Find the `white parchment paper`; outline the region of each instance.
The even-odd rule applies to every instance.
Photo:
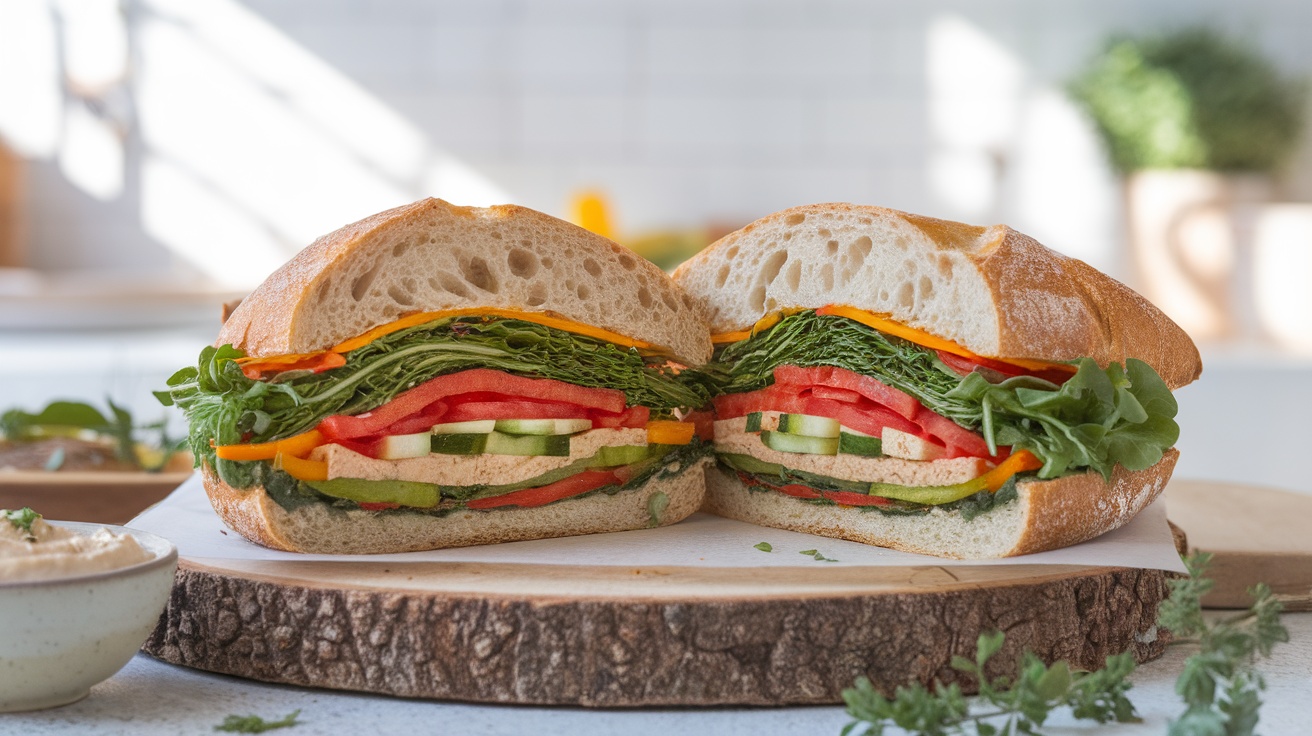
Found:
[[[228,530],[210,506],[198,476],[193,476],[162,502],[135,518],[128,526],[161,535],[176,544],[182,557],[196,559],[280,560],[292,561],[457,562],[644,567],[754,567],[976,565],[1037,564],[1112,566],[1185,571],[1172,540],[1162,500],[1157,501],[1124,527],[1085,543],[1060,550],[998,560],[951,560],[884,549],[847,541],[763,527],[700,513],[678,524],[660,528],[409,553],[356,556],[290,553],[263,548]],[[814,549],[834,562],[821,562],[799,552]],[[769,553],[754,548],[760,541],[769,543],[774,549]]]

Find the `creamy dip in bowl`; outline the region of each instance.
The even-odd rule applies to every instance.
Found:
[[[27,525],[15,524],[0,514],[0,619],[6,626],[0,638],[0,712],[39,709],[71,703],[87,695],[91,686],[111,676],[127,663],[155,627],[170,592],[177,561],[177,548],[161,537],[130,529],[72,522],[46,522],[38,518]]]

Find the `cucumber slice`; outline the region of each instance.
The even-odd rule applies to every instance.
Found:
[[[629,446],[607,446],[601,447],[589,462],[589,467],[611,467],[627,465],[642,461],[653,454],[649,446],[633,445]]]
[[[431,453],[430,433],[425,433],[388,436],[382,438],[378,447],[378,457],[387,460],[395,460],[409,458],[424,457]]]
[[[783,432],[764,431],[760,435],[763,443],[772,449],[784,452],[823,455],[834,455],[838,454],[839,438],[824,438],[791,434]]]
[[[323,481],[311,481],[306,484],[319,492],[331,497],[346,499],[360,503],[395,503],[401,506],[420,508],[430,508],[437,505],[440,499],[439,486],[434,484],[406,481],[389,481],[383,482],[344,478]]]
[[[752,412],[747,415],[745,431],[750,433],[754,432],[758,432],[762,430],[762,412]]]
[[[578,433],[592,428],[592,420],[584,419],[504,419],[495,421],[495,431],[515,435],[565,435]]]
[[[490,434],[435,434],[430,437],[430,448],[433,453],[457,455],[475,455],[484,453]]]
[[[842,427],[838,421],[830,418],[799,414],[781,414],[779,421],[779,431],[786,434],[823,438],[838,438]]]
[[[849,454],[868,457],[882,457],[882,441],[878,438],[867,435],[855,434],[845,430],[840,433],[838,452],[842,454]]]
[[[566,435],[514,435],[494,432],[489,434],[483,451],[489,454],[527,456],[570,456],[570,437]]]
[[[455,422],[435,425],[431,430],[431,434],[486,434],[492,432],[495,428],[496,420],[476,420],[464,422]]]

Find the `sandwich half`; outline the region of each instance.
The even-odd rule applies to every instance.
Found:
[[[604,238],[533,210],[512,206],[468,209],[430,198],[367,218],[320,238],[267,279],[226,319],[215,346],[203,350],[198,365],[175,373],[160,400],[183,408],[190,423],[190,441],[212,505],[230,527],[257,543],[284,550],[335,553],[395,552],[623,530],[673,523],[693,513],[702,502],[709,444],[697,435],[695,410],[708,403],[709,391],[680,373],[710,357],[709,333],[690,302],[658,268]]]
[[[1174,390],[1201,375],[1199,352],[1181,328],[1132,290],[1080,261],[1062,256],[1006,226],[978,227],[869,206],[824,204],[779,211],[723,238],[676,270],[673,278],[698,304],[713,333],[716,357],[704,370],[716,387],[714,438],[717,467],[708,473],[707,511],[744,521],[951,558],[995,558],[1058,548],[1087,540],[1123,525],[1161,493],[1177,458]]]

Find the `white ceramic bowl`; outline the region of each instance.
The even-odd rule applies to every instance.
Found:
[[[130,660],[156,626],[170,592],[177,563],[177,550],[170,542],[156,535],[109,525],[113,532],[131,534],[153,558],[149,560],[116,570],[49,580],[0,582],[0,712],[32,710],[69,704],[87,696],[90,687],[112,676]],[[98,524],[51,521],[55,525],[88,535],[103,526]]]

